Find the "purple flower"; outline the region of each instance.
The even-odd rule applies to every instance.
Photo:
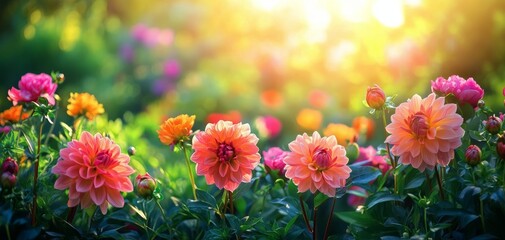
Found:
[[[282,174],[286,173],[284,169],[285,165],[283,159],[287,156],[288,152],[281,149],[281,148],[277,147],[273,147],[264,152],[263,150],[263,156],[265,165],[269,167],[269,168],[273,170],[277,170]]]
[[[438,95],[444,95],[453,94],[457,98],[460,103],[467,103],[471,105],[475,108],[478,106],[478,102],[482,99],[484,94],[484,90],[477,84],[473,78],[469,78],[466,80],[456,75],[452,75],[447,79],[440,77],[433,81],[432,82],[432,91]]]

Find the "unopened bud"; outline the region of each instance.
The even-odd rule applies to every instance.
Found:
[[[385,103],[386,99],[386,97],[384,91],[377,85],[373,86],[375,87],[368,87],[366,97],[366,101],[369,106],[370,107],[377,110],[382,109]]]
[[[486,122],[485,120],[485,128],[488,132],[492,134],[496,134],[500,132],[502,124],[502,120],[500,118],[493,115],[494,116],[490,116]]]
[[[499,137],[496,144],[496,151],[498,155],[500,158],[505,160],[505,135]],[[505,134],[505,132],[503,133],[504,134]]]
[[[136,151],[135,147],[131,146],[129,147],[128,147],[127,151],[129,156],[131,156],[135,155]]]
[[[151,199],[153,196],[154,191],[156,188],[156,180],[149,175],[149,173],[145,173],[144,175],[140,175],[140,173],[136,178],[136,194],[145,199]]]
[[[3,188],[12,189],[15,185],[17,181],[16,175],[12,174],[14,173],[7,172],[3,172],[0,178],[0,181]]]
[[[19,168],[17,163],[13,158],[9,157],[7,157],[2,164],[1,169],[3,174],[7,172],[12,174],[17,175],[18,171]]]
[[[470,145],[466,150],[465,155],[465,159],[468,165],[475,166],[481,162],[481,158],[482,154],[481,150],[478,146],[474,145]]]
[[[63,73],[59,73],[58,75],[57,73],[56,79],[58,84],[60,84],[64,82],[65,78],[64,74]]]

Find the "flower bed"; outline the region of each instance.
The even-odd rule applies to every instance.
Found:
[[[378,146],[367,145],[365,141],[357,142],[358,137],[371,138],[375,122],[367,117],[356,118],[352,127],[336,124],[330,126],[323,132],[301,133],[286,146],[259,145],[261,138],[269,138],[280,134],[281,123],[272,116],[259,117],[253,127],[247,123],[222,120],[233,116],[213,116],[204,129],[194,129],[196,116],[183,114],[167,118],[160,126],[156,124],[157,144],[146,144],[148,136],[138,129],[146,128],[131,119],[124,124],[120,121],[109,121],[103,116],[104,106],[90,93],[70,93],[65,112],[74,119],[72,123],[60,122],[57,109],[64,105],[55,90],[64,80],[63,74],[35,74],[27,73],[7,94],[13,106],[0,114],[1,177],[0,218],[2,239],[67,238],[164,239],[337,239],[342,238],[375,239],[380,237],[409,238],[461,239],[475,237],[482,239],[505,237],[502,221],[505,217],[505,133],[503,129],[503,115],[495,113],[483,102],[484,92],[474,80],[452,76],[447,79],[439,78],[432,82],[432,93],[425,97],[417,95],[398,105],[377,85],[363,92],[367,106],[386,131],[385,143]],[[295,120],[310,125],[321,117],[307,114]],[[160,162],[158,150],[169,156]]]

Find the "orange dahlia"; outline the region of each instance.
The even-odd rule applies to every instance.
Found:
[[[163,144],[170,145],[175,145],[183,141],[189,140],[189,137],[192,132],[192,128],[194,124],[195,119],[195,115],[189,116],[187,114],[183,114],[176,117],[167,119],[160,127],[161,128],[157,131],[160,140]]]
[[[314,131],[320,128],[321,124],[323,120],[323,116],[321,112],[317,110],[305,108],[305,109],[300,110],[296,118],[296,121],[299,126],[304,129]]]
[[[120,147],[110,139],[99,134],[93,136],[88,132],[84,131],[81,136],[80,140],[73,140],[68,143],[67,147],[60,150],[60,158],[56,164],[52,169],[52,173],[59,175],[54,185],[55,188],[61,190],[69,189],[68,207],[73,207],[80,204],[82,208],[86,208],[94,204],[100,207],[102,213],[106,214],[109,202],[113,207],[124,207],[124,200],[120,192],[129,192],[133,191],[133,186],[129,176],[136,171],[128,165],[130,160],[128,155],[121,153]]]
[[[249,124],[241,124],[243,123],[234,124],[228,121],[220,121],[215,124],[208,123],[204,131],[197,133],[193,139],[193,146],[194,152],[190,159],[196,163],[196,172],[199,176],[204,174],[207,184],[214,184],[220,189],[225,189],[232,192],[238,187],[241,182],[251,182],[252,170],[259,164],[260,158],[259,150],[257,146],[258,139],[255,134],[251,133]]]
[[[22,112],[23,108],[23,106],[22,105],[18,105],[10,108],[0,113],[0,125],[4,126],[7,122],[14,123],[18,122],[20,119],[23,120],[29,117],[31,113],[27,112]]]
[[[68,100],[69,104],[67,106],[67,114],[70,116],[75,117],[83,115],[90,120],[92,120],[100,114],[104,113],[103,105],[98,102],[94,95],[87,93],[70,93],[70,97]]]
[[[391,122],[385,129],[390,135],[386,138],[386,142],[393,145],[391,152],[395,155],[400,157],[399,162],[407,165],[409,164],[422,172],[427,168],[432,169],[438,164],[445,166],[454,158],[454,150],[462,144],[461,139],[464,134],[464,130],[460,127],[463,122],[463,118],[456,113],[457,108],[457,104],[446,104],[443,97],[438,98],[432,93],[427,98],[423,99],[417,94],[406,102],[399,105],[391,117]]]
[[[305,133],[302,135],[298,135],[296,139],[289,144],[289,149],[292,151],[283,159],[286,164],[285,170],[286,170],[285,176],[293,181],[294,184],[298,186],[298,192],[304,192],[310,190],[313,194],[317,190],[330,197],[334,197],[338,188],[344,187],[346,183],[346,179],[350,177],[351,169],[346,165],[349,160],[346,156],[346,151],[344,147],[337,144],[336,136],[325,137],[321,137],[318,132],[314,132],[311,137]]]

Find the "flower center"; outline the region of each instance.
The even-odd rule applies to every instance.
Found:
[[[230,145],[225,143],[220,143],[217,150],[217,155],[220,161],[225,162],[223,161],[228,161],[232,160],[235,156],[235,151],[233,147],[233,146]]]
[[[106,168],[111,166],[114,162],[114,161],[111,157],[108,151],[104,150],[100,151],[95,158],[95,166],[99,166],[104,167]]]
[[[323,170],[327,168],[331,165],[331,159],[327,149],[320,149],[316,151],[313,156],[313,159],[316,165],[319,170]]]
[[[410,124],[410,128],[417,138],[425,138],[427,135],[429,129],[428,120],[425,114],[421,112],[417,112],[417,113],[412,116],[411,115]]]

